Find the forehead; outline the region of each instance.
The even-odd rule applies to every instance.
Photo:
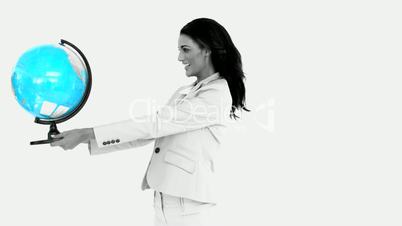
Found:
[[[182,34],[180,34],[178,41],[178,46],[179,48],[183,46],[198,47],[197,43],[191,38],[189,36]]]

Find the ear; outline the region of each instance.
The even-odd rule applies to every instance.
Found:
[[[211,54],[211,50],[209,48],[205,48],[204,50],[203,48],[204,54],[205,56],[209,57]]]

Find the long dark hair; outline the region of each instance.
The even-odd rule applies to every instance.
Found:
[[[230,113],[230,117],[235,119],[239,118],[235,113],[236,110],[244,110],[249,112],[250,110],[245,107],[245,89],[244,82],[245,76],[242,67],[241,55],[235,46],[229,34],[224,27],[214,20],[206,18],[200,18],[192,21],[187,24],[181,29],[180,33],[188,36],[196,42],[202,49],[206,48],[211,51],[211,60],[215,69],[228,83],[232,99],[232,105]]]

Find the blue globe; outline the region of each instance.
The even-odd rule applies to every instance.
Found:
[[[36,117],[41,119],[50,120],[63,118],[67,116],[78,107],[85,94],[86,87],[88,83],[88,72],[81,58],[71,49],[62,45],[42,45],[30,49],[23,53],[18,60],[13,70],[12,77],[12,89],[16,99],[21,106],[27,111]]]

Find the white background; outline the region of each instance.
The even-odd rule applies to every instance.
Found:
[[[100,156],[90,156],[85,145],[67,152],[46,145],[30,146],[29,141],[45,138],[49,127],[33,123],[34,118],[20,107],[12,94],[10,81],[12,69],[21,53],[35,45],[58,42],[62,38],[76,44],[86,55],[91,64],[93,72],[93,88],[87,104],[74,118],[59,125],[60,130],[95,126],[128,118],[130,102],[139,98],[148,98],[158,104],[164,104],[177,87],[193,82],[195,78],[186,78],[183,67],[177,60],[177,40],[180,28],[193,19],[200,17],[213,18],[225,26],[242,55],[246,74],[247,106],[253,111],[243,115],[243,120],[233,124],[228,141],[220,153],[218,167],[222,179],[219,192],[221,199],[216,211],[219,225],[295,225],[321,226],[332,225],[402,225],[402,175],[401,64],[402,60],[401,7],[394,1],[269,1],[237,3],[233,1],[77,1],[9,1],[1,1],[0,14],[1,33],[0,38],[0,130],[1,138],[0,161],[0,225],[57,226],[83,225],[98,226],[152,225],[152,191],[140,191],[140,184],[152,151],[152,145]]]

